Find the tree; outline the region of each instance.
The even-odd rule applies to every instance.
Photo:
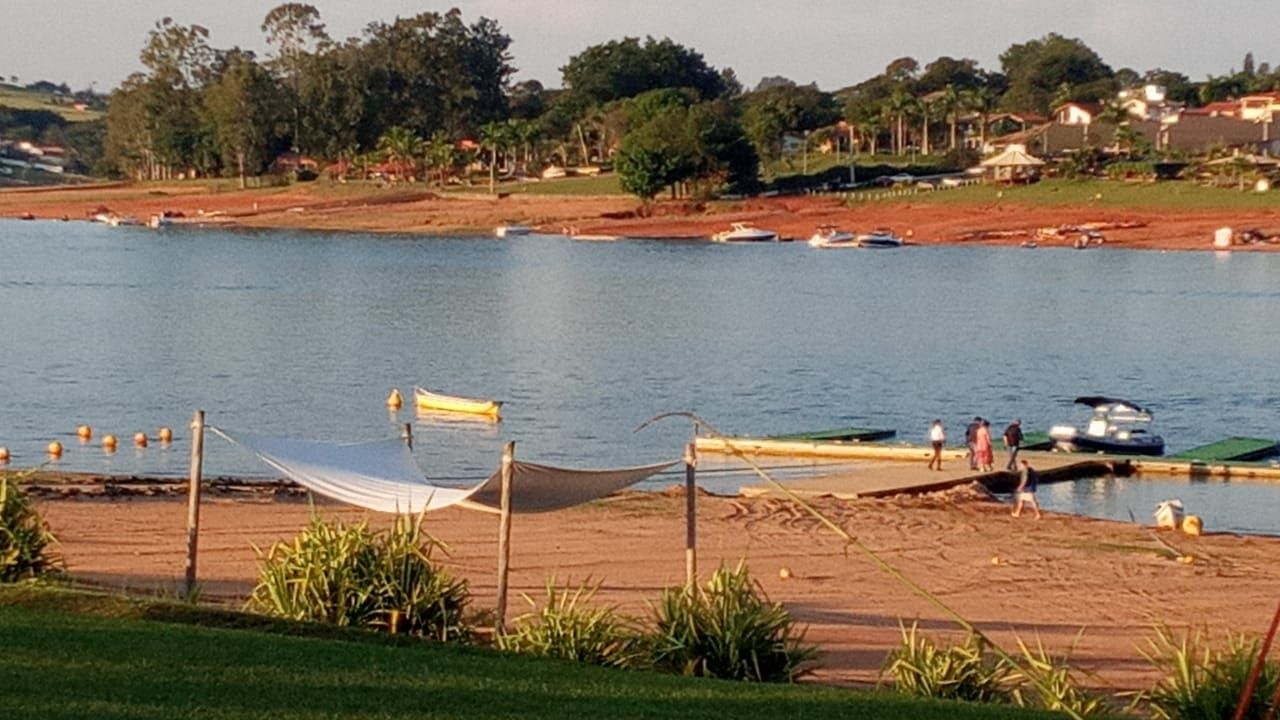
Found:
[[[915,83],[914,91],[924,94],[935,92],[949,85],[954,87],[958,90],[974,88],[984,83],[984,73],[979,69],[976,61],[969,59],[957,59],[943,56],[928,64]]]
[[[818,89],[816,85],[802,86],[776,86],[766,90],[747,94],[742,99],[743,109],[742,124],[747,136],[755,147],[758,155],[780,158],[783,133],[812,131],[833,124],[840,116],[840,110],[833,96]]]
[[[266,34],[268,44],[276,47],[273,64],[278,74],[286,80],[291,93],[293,124],[293,146],[297,150],[302,133],[301,125],[302,117],[300,102],[302,77],[309,49],[327,43],[329,39],[317,9],[309,4],[288,2],[274,8],[266,15],[260,29]]]
[[[1115,88],[1112,71],[1097,54],[1080,40],[1051,33],[1043,38],[1013,45],[1000,55],[1002,68],[1010,87],[1001,102],[1006,109],[1046,113],[1056,92],[1064,82],[1072,86],[1075,100],[1095,101],[1114,93]]]
[[[252,54],[236,50],[227,55],[224,72],[208,86],[204,94],[205,115],[213,125],[214,140],[223,168],[235,166],[241,189],[246,188],[246,174],[251,170],[256,174],[265,167],[280,113],[280,99],[277,87],[268,72],[255,61]]]
[[[444,131],[438,131],[431,136],[426,145],[426,154],[429,166],[438,170],[439,186],[444,187],[447,172],[453,167],[456,161],[456,147]]]
[[[422,154],[423,142],[410,128],[402,126],[392,126],[380,139],[378,148],[385,156],[387,161],[397,168],[396,176],[413,176],[417,158]]]
[[[494,121],[486,124],[480,129],[480,141],[481,147],[488,150],[490,154],[489,167],[489,190],[491,194],[496,194],[496,173],[498,165],[498,154],[512,143],[514,135],[512,131],[512,126],[507,123]]]
[[[980,147],[985,151],[987,136],[989,115],[995,109],[997,100],[996,95],[990,87],[982,86],[964,94],[965,106],[969,109],[979,114],[980,136]]]
[[[944,117],[948,120],[949,128],[949,151],[954,151],[957,146],[957,130],[960,112],[963,108],[963,97],[958,87],[953,84],[947,84],[943,89],[937,104]]]
[[[662,143],[657,142],[652,136],[635,134],[624,139],[617,155],[615,166],[619,174],[620,184],[623,190],[639,197],[643,202],[646,216],[653,200],[669,183],[672,173],[673,163]]]
[[[667,38],[659,41],[649,36],[642,44],[638,38],[630,37],[623,40],[592,46],[572,57],[561,70],[565,86],[586,105],[602,105],[612,101],[633,97],[653,89],[686,87],[694,89],[702,99],[715,99],[726,92],[725,79],[705,62],[702,55]]]

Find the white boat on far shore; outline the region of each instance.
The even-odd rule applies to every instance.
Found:
[[[903,239],[890,231],[881,229],[877,229],[869,233],[862,234],[857,237],[857,243],[859,247],[868,248],[888,248],[899,247],[903,245]]]
[[[495,236],[499,238],[503,238],[511,236],[523,236],[532,233],[532,228],[528,226],[518,225],[502,225],[495,228]]]
[[[777,232],[761,229],[744,222],[731,223],[731,229],[713,234],[711,240],[717,243],[744,243],[777,242],[779,237]]]
[[[854,247],[858,247],[855,234],[850,231],[841,230],[831,225],[823,225],[818,228],[814,235],[809,238],[808,243],[812,248],[827,249]]]

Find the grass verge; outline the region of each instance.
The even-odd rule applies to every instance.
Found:
[[[79,591],[21,586],[0,588],[0,693],[5,718],[170,718],[196,715],[212,718],[479,718],[648,717],[717,718],[1021,718],[1058,717],[1004,707],[910,699],[894,695],[809,686],[760,685],[629,672],[502,654],[492,650],[441,645],[353,630],[334,629],[166,602],[134,600]]]

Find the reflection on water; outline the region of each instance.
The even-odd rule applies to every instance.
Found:
[[[1102,477],[1041,486],[1037,496],[1043,507],[1050,510],[1154,525],[1154,510],[1159,503],[1172,499],[1181,499],[1186,513],[1201,516],[1207,532],[1261,532],[1280,535],[1280,483],[1275,481],[1236,479],[1229,480],[1156,477]]]
[[[895,427],[903,440],[922,442],[930,419],[942,417],[954,438],[975,413],[1002,424],[1017,415],[1030,430],[1079,417],[1070,400],[1079,394],[1116,394],[1150,406],[1172,452],[1232,435],[1280,437],[1276,317],[1280,316],[1280,255],[1036,250],[993,248],[911,248],[882,252],[815,252],[800,244],[745,246],[654,242],[576,243],[562,237],[438,238],[332,233],[116,228],[88,224],[0,221],[0,444],[11,447],[17,467],[42,462],[45,443],[61,438],[69,449],[57,465],[68,470],[183,474],[188,445],[116,453],[68,442],[80,422],[124,438],[165,425],[184,429],[195,408],[204,408],[211,424],[249,432],[338,440],[396,437],[404,423],[415,424],[415,456],[432,477],[480,477],[496,468],[504,441],[518,440],[517,458],[586,467],[640,464],[678,457],[691,432],[686,422],[666,421],[637,434],[634,428],[657,413],[692,409],[731,433],[769,434],[843,426]],[[505,399],[503,423],[476,426],[419,417],[410,408],[388,415],[383,401],[393,387],[408,395],[415,383],[459,395]],[[249,453],[211,438],[206,465],[209,474],[269,474]]]

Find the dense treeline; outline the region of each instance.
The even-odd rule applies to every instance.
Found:
[[[344,171],[377,163],[391,175],[445,181],[469,167],[484,166],[491,175],[534,172],[547,165],[617,164],[627,189],[648,200],[669,187],[679,193],[724,185],[749,186],[757,181],[760,164],[784,162],[799,138],[806,150],[815,139],[838,149],[877,152],[962,155],[961,118],[1011,111],[1041,114],[1067,99],[1113,103],[1118,90],[1153,82],[1167,87],[1170,99],[1193,105],[1280,86],[1280,73],[1247,57],[1242,70],[1196,83],[1175,71],[1113,69],[1082,41],[1053,34],[1011,46],[1000,57],[1000,71],[983,69],[973,60],[941,57],[923,66],[913,58],[894,59],[879,75],[833,93],[773,76],[747,92],[730,69],[715,69],[697,52],[668,40],[630,38],[594,45],[569,58],[562,70],[563,89],[547,89],[535,81],[515,82],[509,38],[494,19],[465,20],[457,9],[368,24],[359,37],[338,41],[330,37],[315,6],[288,2],[270,11],[261,27],[270,49],[264,59],[240,48],[214,49],[205,29],[164,19],[155,24],[140,55],[145,71],[131,76],[112,94],[106,123],[105,158],[116,173],[141,178],[263,174],[281,154],[292,152],[321,159]]]

